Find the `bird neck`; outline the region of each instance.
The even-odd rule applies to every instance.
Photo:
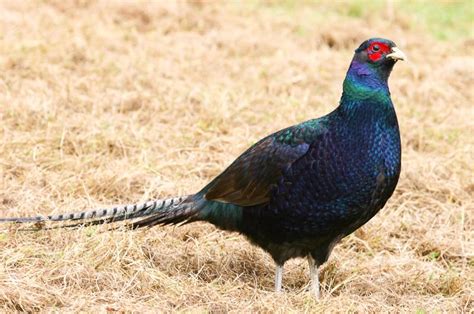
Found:
[[[360,113],[371,114],[392,112],[393,110],[388,83],[388,79],[391,69],[376,67],[370,64],[357,62],[357,60],[353,60],[348,71],[343,84],[343,91],[340,102],[339,110],[352,116],[356,116]]]

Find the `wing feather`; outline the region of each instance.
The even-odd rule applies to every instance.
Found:
[[[223,202],[230,203],[241,206],[251,206],[263,204],[269,201],[272,187],[277,184],[284,171],[293,163],[306,154],[312,142],[313,143],[324,128],[318,120],[310,120],[298,125],[282,130],[263,139],[251,147],[239,157],[225,170],[208,185],[203,190],[206,199]]]

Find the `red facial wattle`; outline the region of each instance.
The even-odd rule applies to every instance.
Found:
[[[379,42],[374,42],[370,44],[370,45],[367,49],[368,58],[372,61],[377,61],[381,59],[383,55],[390,53],[391,51],[390,47],[387,44]]]

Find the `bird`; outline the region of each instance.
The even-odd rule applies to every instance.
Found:
[[[0,222],[15,222],[19,223],[53,221],[73,221],[68,224],[61,224],[59,228],[110,223],[127,220],[126,226],[135,229],[160,225],[180,225],[198,221],[208,222],[221,229],[242,234],[252,243],[270,254],[275,263],[275,292],[282,291],[283,266],[291,258],[307,258],[310,271],[309,289],[316,298],[320,297],[319,269],[328,259],[334,246],[342,239],[366,223],[383,208],[395,190],[401,171],[401,142],[397,117],[389,90],[388,79],[397,61],[406,59],[405,55],[392,40],[380,38],[372,38],[363,42],[355,51],[344,81],[339,105],[330,113],[278,131],[258,141],[244,152],[221,173],[196,193],[183,196],[152,200],[144,203],[87,211],[45,216],[0,218]]]

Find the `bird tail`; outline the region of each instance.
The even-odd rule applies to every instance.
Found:
[[[104,224],[144,217],[148,217],[153,218],[153,224],[145,218],[129,225],[130,227],[135,228],[146,226],[152,226],[158,224],[174,224],[190,222],[197,214],[197,210],[193,204],[192,195],[186,196],[155,200],[143,203],[128,205],[124,205],[111,208],[45,216],[24,217],[0,218],[0,222],[28,223],[32,222],[34,223],[51,221],[55,222],[72,221],[77,223],[61,226],[59,228],[66,227],[86,226],[93,225]]]

